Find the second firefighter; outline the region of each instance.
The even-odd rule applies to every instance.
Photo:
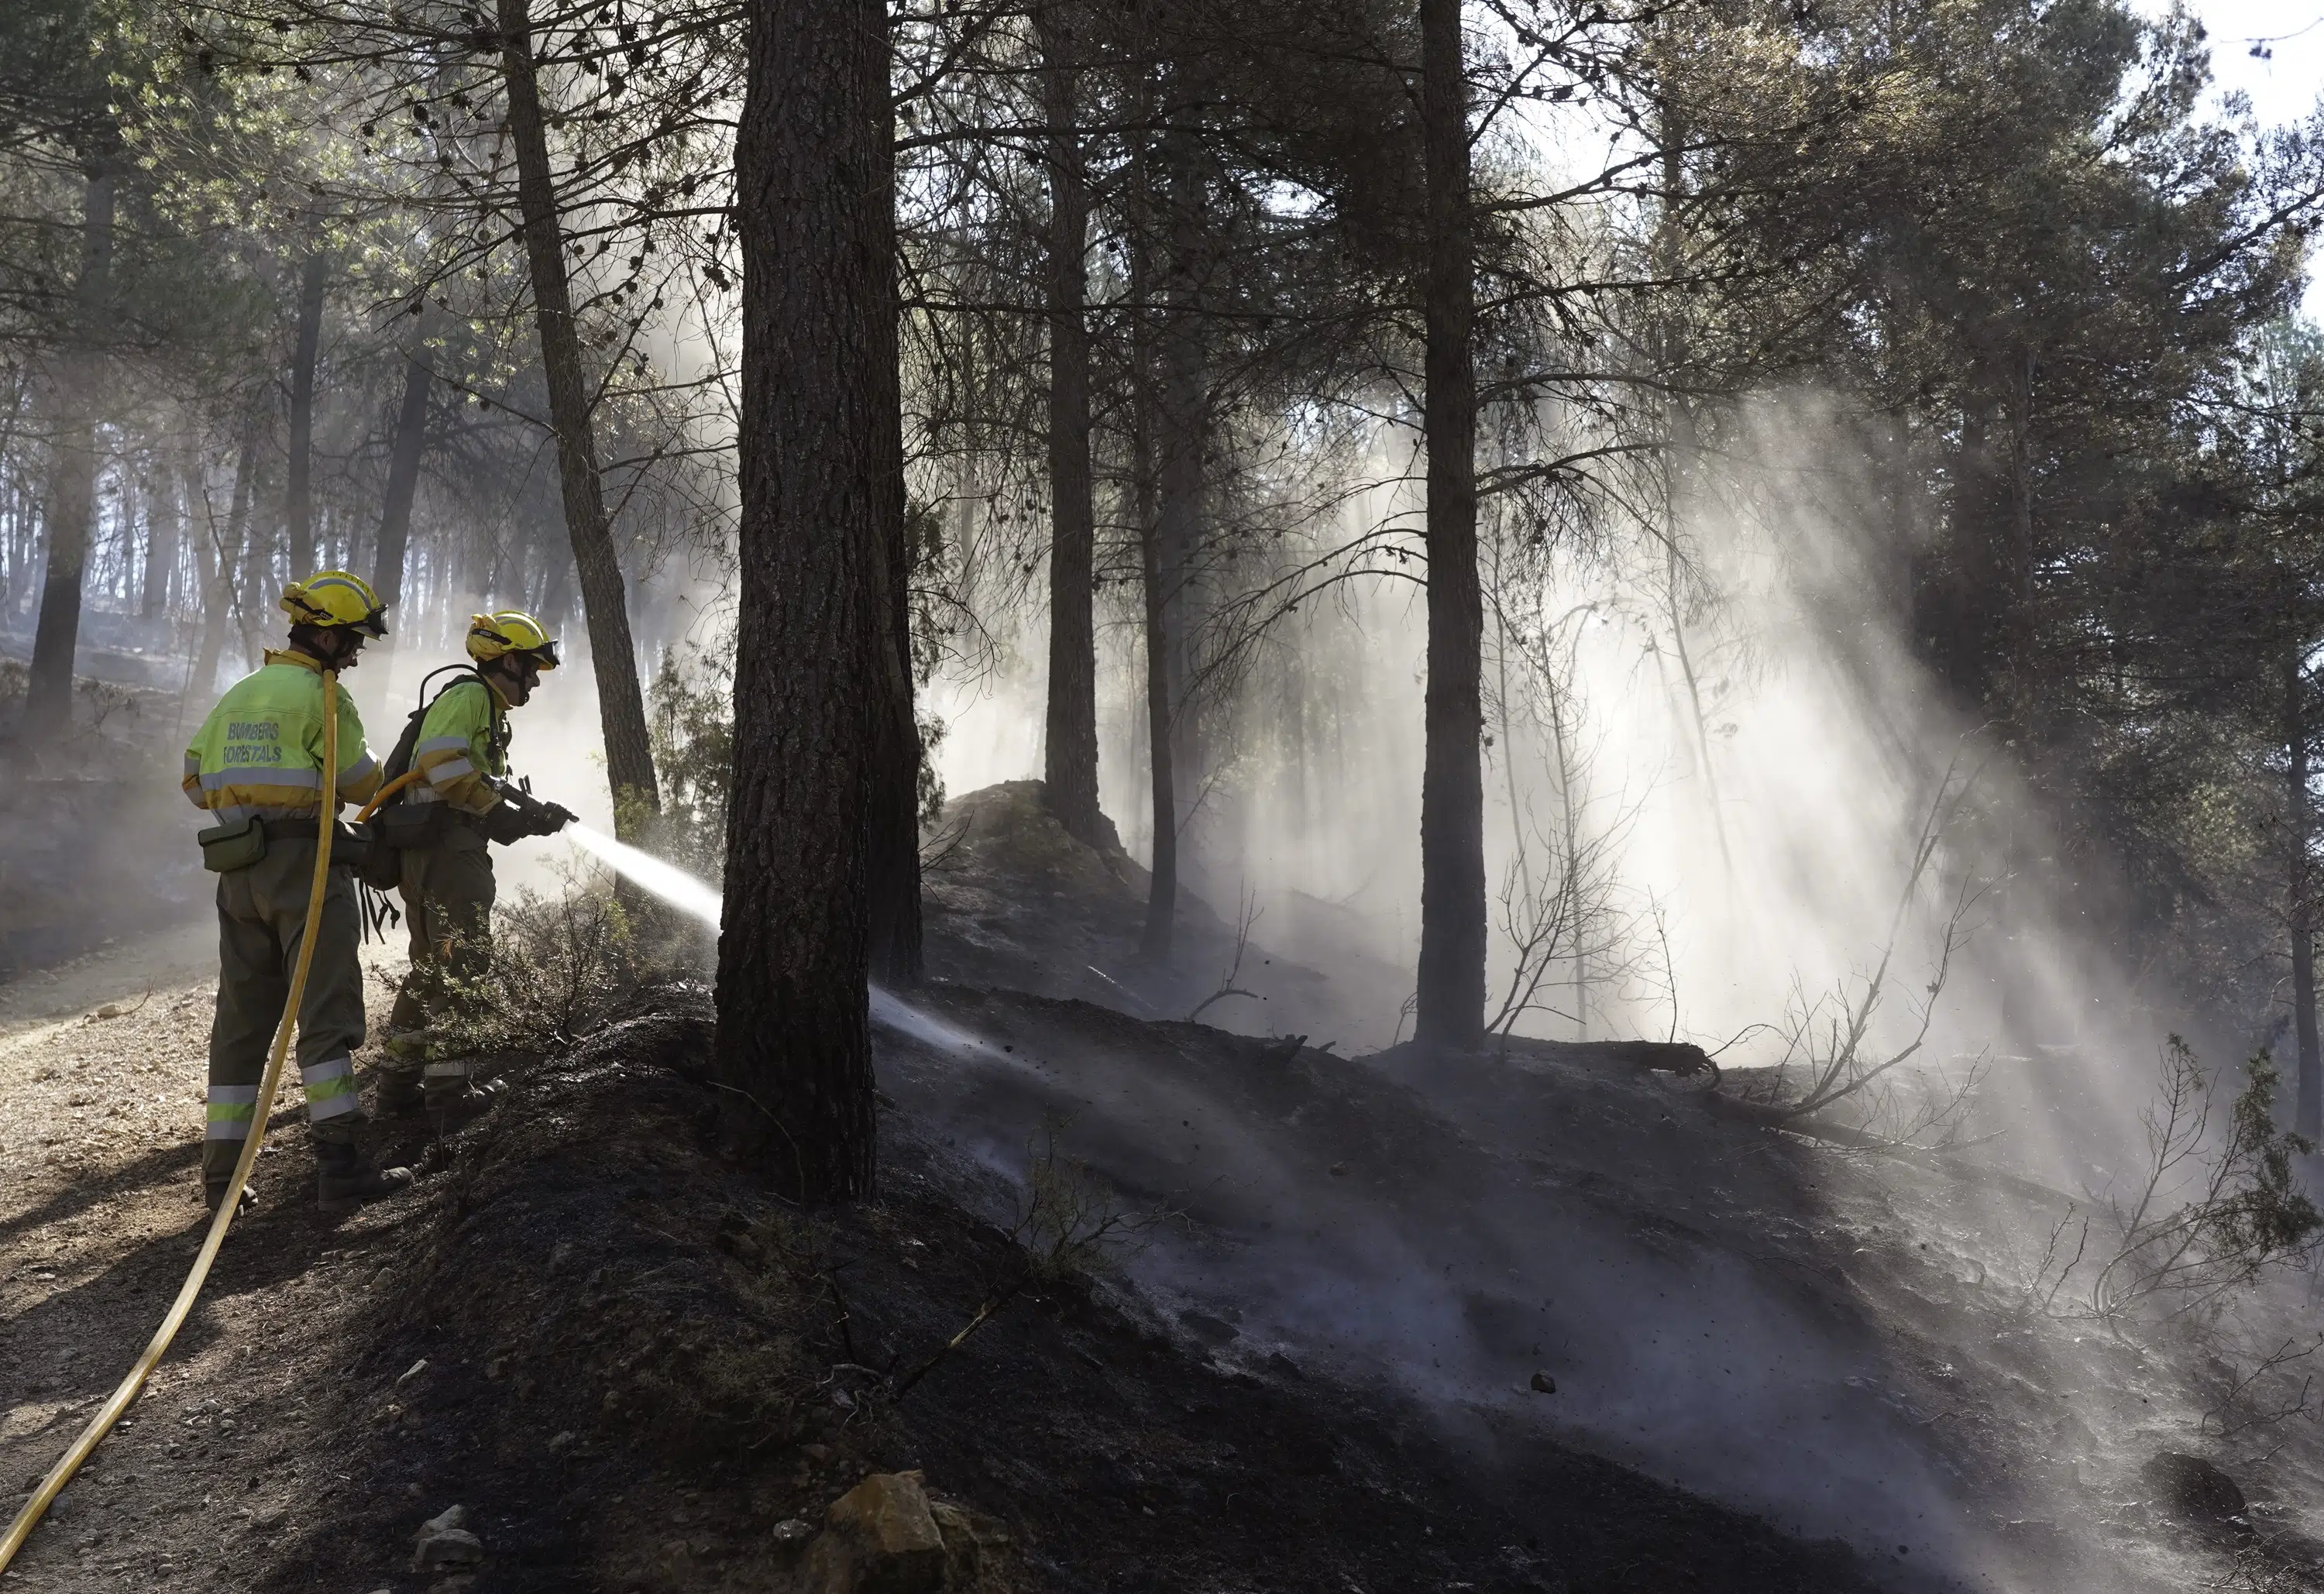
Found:
[[[494,1088],[474,1076],[476,1049],[471,1026],[475,988],[489,966],[491,914],[497,890],[489,844],[552,834],[572,819],[569,810],[537,800],[508,781],[509,711],[527,705],[544,674],[558,666],[558,643],[534,617],[517,610],[475,616],[466,643],[474,666],[423,705],[385,770],[390,779],[410,769],[420,774],[381,815],[376,835],[400,856],[399,885],[410,931],[410,972],[391,1014],[377,1099],[383,1116],[424,1106],[440,1131],[456,1126],[490,1105]]]

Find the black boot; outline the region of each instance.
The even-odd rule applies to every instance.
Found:
[[[214,1214],[223,1202],[228,1181],[213,1182],[206,1180],[204,1185],[204,1198],[206,1209]],[[245,1184],[239,1193],[235,1212],[236,1217],[246,1216],[255,1204],[254,1193]]]
[[[421,1110],[423,1096],[420,1072],[417,1066],[389,1066],[383,1064],[374,1069],[376,1082],[374,1116],[383,1119],[396,1118],[418,1113]]]
[[[318,1205],[324,1212],[340,1212],[399,1193],[413,1185],[415,1176],[408,1167],[373,1168],[368,1158],[351,1142],[317,1141],[314,1145],[318,1171]]]
[[[431,1088],[427,1092],[426,1105],[431,1126],[438,1138],[454,1132],[480,1117],[507,1095],[506,1083],[499,1080],[478,1080],[462,1077],[455,1086]]]

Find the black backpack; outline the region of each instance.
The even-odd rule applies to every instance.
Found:
[[[364,883],[382,892],[401,884],[402,848],[431,844],[438,829],[437,806],[406,807],[400,791],[382,804],[365,827],[367,843],[358,872]],[[420,705],[411,712],[381,772],[383,788],[410,771],[425,718],[443,695],[470,678],[483,684],[484,677],[471,666],[449,665],[430,672],[421,684]],[[430,696],[428,686],[447,672],[457,677]]]

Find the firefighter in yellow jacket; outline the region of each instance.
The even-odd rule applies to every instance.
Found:
[[[280,604],[291,619],[288,650],[266,651],[263,667],[227,690],[186,750],[183,790],[215,822],[201,836],[205,865],[219,874],[220,976],[210,1046],[202,1178],[211,1210],[219,1204],[244,1143],[255,1129],[256,1094],[305,935],[322,804],[363,803],[382,783],[352,698],[343,686],[336,687],[337,769],[322,768],[326,714],[322,671],[352,668],[366,639],[384,635],[383,607],[370,585],[345,571],[327,570],[286,588]],[[317,1162],[318,1204],[334,1211],[392,1193],[413,1180],[409,1169],[373,1169],[355,1143],[364,1116],[352,1063],[365,1029],[355,893],[335,847],[298,1021],[297,1055]]]
[[[557,642],[537,619],[519,610],[474,616],[466,648],[475,667],[426,705],[410,749],[410,767],[422,774],[383,814],[379,834],[397,843],[401,857],[400,888],[409,925],[411,971],[390,1018],[387,1055],[381,1070],[380,1109],[385,1114],[424,1105],[438,1130],[448,1129],[491,1104],[493,1086],[473,1077],[474,1045],[461,1030],[466,987],[485,972],[496,881],[488,844],[552,834],[574,816],[561,806],[539,801],[508,781],[509,710],[523,706],[558,659]]]

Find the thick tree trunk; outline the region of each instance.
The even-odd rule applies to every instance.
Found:
[[[424,358],[424,337],[418,352],[406,356],[403,388],[393,436],[374,563],[373,583],[383,603],[392,607],[401,602],[412,506],[427,440],[426,433],[432,373]],[[403,618],[391,613],[388,636],[374,645],[380,654],[377,677],[384,685]]]
[[[289,419],[288,465],[283,520],[293,579],[303,579],[317,567],[311,482],[314,394],[328,267],[325,256],[318,252],[307,257],[300,272]]]
[[[718,970],[716,1078],[726,1089],[724,1137],[790,1195],[814,1202],[864,1195],[873,1185],[876,1132],[867,1011],[880,742],[892,721],[894,559],[901,497],[887,24],[880,0],[761,0],[752,15],[747,95],[737,138],[738,215],[745,257],[734,756]]]
[[[2288,764],[2289,873],[2287,900],[2291,948],[2293,1018],[2297,1050],[2295,1124],[2297,1132],[2313,1140],[2324,1138],[2324,1054],[2319,1054],[2314,961],[2314,883],[2310,855],[2314,822],[2310,789],[2310,733],[2303,702],[2304,686],[2300,660],[2295,655],[2285,668],[2285,711]]]
[[[552,426],[555,430],[566,519],[581,585],[617,826],[627,836],[641,815],[658,812],[659,804],[635,650],[626,610],[625,585],[605,512],[595,451],[589,395],[571,303],[559,214],[546,138],[545,116],[531,51],[529,0],[496,0],[509,129],[518,172],[518,190]]]
[[[1078,124],[1078,76],[1072,14],[1055,4],[1036,14],[1042,54],[1050,209],[1047,243],[1049,364],[1047,465],[1052,513],[1048,670],[1044,775],[1047,806],[1071,835],[1094,845],[1103,833],[1099,804],[1093,610],[1094,541],[1085,257],[1089,209]]]
[[[100,171],[88,177],[85,188],[82,254],[77,293],[77,327],[54,381],[59,412],[45,511],[47,561],[23,715],[23,740],[35,746],[56,742],[69,731],[84,575],[92,527],[98,460],[95,417],[97,395],[104,390],[99,351],[113,244],[115,192],[113,176]]]
[[[1140,552],[1151,827],[1149,891],[1140,951],[1149,962],[1167,963],[1173,949],[1177,879],[1177,811],[1173,736],[1173,636],[1157,465],[1157,393],[1154,305],[1159,290],[1150,177],[1151,150],[1142,139],[1133,150],[1128,227],[1133,320],[1130,364],[1132,413],[1132,505]],[[1152,119],[1150,85],[1141,76],[1131,116],[1133,126]]]
[[[1473,1046],[1483,1034],[1487,940],[1481,760],[1481,602],[1478,563],[1474,449],[1476,398],[1472,357],[1473,290],[1468,107],[1460,0],[1420,0],[1429,250],[1425,287],[1427,606],[1428,626],[1421,832],[1422,904],[1415,1038],[1426,1045]]]
[[[1194,131],[1175,110],[1164,138],[1169,232],[1160,319],[1160,377],[1152,413],[1157,505],[1156,514],[1157,554],[1169,643],[1166,657],[1171,717],[1171,760],[1180,814],[1189,819],[1203,790],[1206,769],[1202,704],[1196,674],[1195,644],[1202,622],[1203,585],[1199,578],[1209,481],[1204,457],[1212,427],[1202,287],[1210,268],[1205,203]]]

